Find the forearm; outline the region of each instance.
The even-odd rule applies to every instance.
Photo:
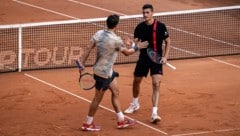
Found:
[[[169,57],[170,47],[171,49],[170,45],[171,47],[170,43],[170,41],[171,43],[170,38],[167,38],[165,41],[165,51],[163,57],[167,59]]]
[[[85,49],[85,50],[81,58],[81,61],[84,66],[87,59],[88,58],[90,53],[94,46],[94,44],[89,46]]]
[[[132,48],[127,49],[129,48],[125,48],[122,52],[125,56],[129,56],[129,55],[133,54],[138,51],[138,47],[139,46],[135,45],[135,42],[132,46]]]
[[[148,41],[141,42],[141,41],[136,38],[134,41],[136,42],[132,42],[132,46],[131,44],[132,48],[128,49],[127,48],[122,51],[123,54],[127,56],[132,54],[136,52],[140,49],[147,48],[148,44],[149,45]]]
[[[85,65],[85,63],[90,53],[90,50],[86,51],[85,51],[81,59],[82,64]]]

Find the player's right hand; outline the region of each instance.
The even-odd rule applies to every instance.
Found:
[[[125,45],[130,46],[131,46],[133,42],[132,38],[131,38],[128,36],[124,36],[123,39]]]
[[[139,49],[147,48],[149,44],[149,42],[147,41],[142,42],[141,40],[137,42],[137,45]]]

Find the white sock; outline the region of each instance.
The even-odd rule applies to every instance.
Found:
[[[138,98],[133,98],[133,104],[135,105],[140,104],[138,102]]]
[[[93,117],[89,116],[87,116],[86,121],[86,122],[89,126],[93,121]]]
[[[116,114],[118,118],[118,120],[119,122],[124,121],[124,116],[122,112],[120,112],[116,113]]]
[[[152,115],[157,115],[157,113],[158,107],[153,107],[152,110]]]

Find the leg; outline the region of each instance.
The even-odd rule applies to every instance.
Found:
[[[147,61],[145,59],[141,59],[140,61],[140,58],[136,65],[134,73],[133,87],[132,88],[133,94],[133,98],[138,98],[140,91],[140,85],[143,78],[144,76],[145,78],[148,74],[149,70],[148,64],[147,66]]]
[[[82,127],[82,130],[85,131],[99,131],[101,127],[94,125],[93,120],[93,118],[97,111],[99,105],[102,100],[103,97],[105,92],[106,91],[108,87],[105,85],[110,82],[108,81],[110,80],[103,78],[99,77],[95,75],[94,74],[94,78],[96,81],[95,86],[96,90],[95,91],[95,95],[91,103],[89,108],[88,115],[85,122]]]
[[[113,107],[116,113],[120,112],[121,110],[120,103],[118,98],[119,94],[119,90],[117,86],[117,82],[115,78],[111,83],[110,85],[110,89],[112,93],[112,97],[111,98]]]
[[[162,76],[159,74],[154,74],[156,75],[152,75],[152,86],[153,90],[152,97],[152,106],[153,104],[152,112],[152,116],[151,121],[152,123],[156,123],[161,121],[161,118],[159,117],[157,112],[158,108],[159,99],[160,91],[160,85]]]
[[[140,85],[143,77],[138,77],[134,76],[133,85],[132,89],[133,91],[133,98],[138,98],[140,90]]]
[[[90,105],[89,112],[88,111],[88,116],[89,116],[93,117],[95,114],[97,110],[100,103],[101,102],[104,95],[105,91],[101,90],[98,90],[96,89],[94,98],[93,99]]]
[[[138,103],[138,98],[140,91],[140,86],[142,79],[148,75],[149,70],[149,66],[147,64],[145,59],[140,59],[142,60],[138,59],[140,60],[137,63],[136,68],[135,66],[134,77],[132,91],[133,99],[131,104],[130,102],[130,106],[123,112],[128,113],[132,113],[140,108],[139,101]]]
[[[94,116],[101,101],[103,97],[105,92],[109,87],[110,82],[109,79],[107,79],[100,77],[96,75],[94,75],[94,79],[96,80],[95,87],[96,88],[95,95],[92,101],[89,109],[88,116],[94,117],[92,116]]]
[[[100,130],[100,126],[96,126],[93,122],[93,118],[95,114],[102,99],[104,95],[104,92],[106,91],[96,89],[94,98],[93,99],[90,105],[88,115],[85,122],[82,127],[82,130],[85,131],[98,131]]]
[[[138,110],[140,107],[138,100],[138,98],[140,91],[140,84],[142,80],[143,77],[137,77],[135,76],[133,81],[133,85],[132,89],[133,97],[132,103],[130,103],[130,106],[123,112],[128,113],[133,113],[133,112]]]
[[[162,76],[159,74],[155,74],[157,75],[152,75],[152,87],[153,91],[152,96],[152,103],[153,107],[158,107],[159,99],[160,89],[160,85]]]
[[[152,90],[153,88],[152,97],[152,112],[151,121],[152,123],[156,123],[161,121],[161,119],[158,115],[158,111],[157,113],[159,101],[160,89],[160,85],[162,77],[163,72],[162,67],[162,65],[160,64],[151,63],[150,74],[151,72],[152,84]]]
[[[119,100],[119,90],[117,86],[117,80],[115,79],[114,78],[110,85],[110,89],[112,93],[112,104],[117,115],[118,119],[118,128],[125,128],[130,126],[135,125],[135,121],[134,120],[126,119],[123,114],[121,110],[121,108]]]

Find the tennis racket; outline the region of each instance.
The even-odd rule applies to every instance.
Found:
[[[162,58],[163,57],[159,55],[157,51],[156,53],[152,48],[147,48],[147,53],[149,57],[154,63],[161,64],[161,62],[160,62]],[[174,70],[176,70],[176,67],[168,63],[165,64]]]
[[[82,71],[84,70],[84,66],[78,61],[76,61],[77,66],[79,69],[80,74],[79,79],[79,85],[81,89],[86,90],[90,90],[94,88],[95,86],[95,81],[93,77],[93,74],[87,72],[83,73]]]

